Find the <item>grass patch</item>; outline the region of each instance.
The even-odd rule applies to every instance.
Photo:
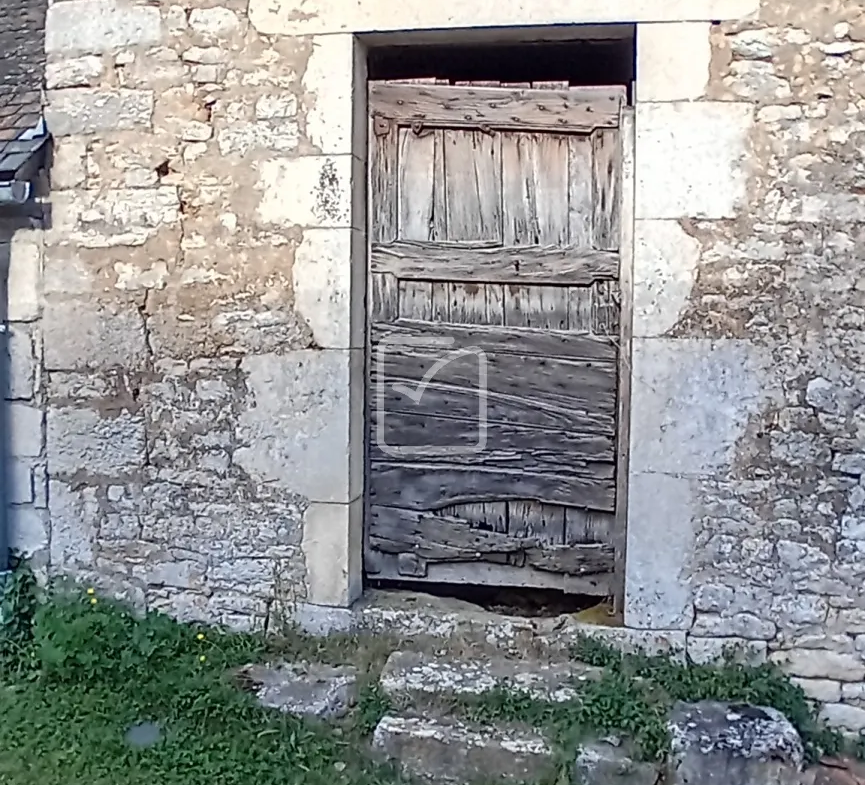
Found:
[[[6,588],[0,648],[0,783],[11,785],[152,785],[153,781],[169,785],[246,785],[252,781],[260,785],[390,785],[401,781],[392,769],[379,765],[367,755],[368,734],[388,706],[376,689],[376,675],[393,644],[380,636],[370,642],[350,635],[323,640],[295,634],[273,641],[254,635],[232,634],[202,626],[178,624],[162,614],[134,615],[126,608],[87,592],[54,595],[43,603],[33,600],[35,588],[22,569]],[[236,688],[227,674],[234,666],[273,658],[354,664],[361,672],[361,699],[353,714],[335,724],[309,722],[259,708],[253,697]],[[123,739],[129,726],[137,722],[157,722],[164,730],[162,740],[146,750],[132,747]]]

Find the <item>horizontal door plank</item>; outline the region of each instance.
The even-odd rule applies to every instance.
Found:
[[[532,499],[543,503],[585,507],[606,511],[615,509],[614,464],[597,462],[571,466],[567,474],[550,475],[523,469],[489,468],[478,466],[472,455],[462,455],[430,462],[412,461],[372,462],[370,469],[370,500],[375,504],[418,510],[430,510],[458,503]]]
[[[479,349],[486,353],[528,355],[535,355],[585,361],[616,362],[618,355],[617,345],[611,338],[582,333],[489,325],[462,325],[405,319],[400,319],[390,323],[372,323],[371,328],[371,341],[374,346],[384,341],[385,345],[403,342],[412,346],[442,349],[450,351],[464,349]]]
[[[369,534],[369,547],[387,554],[411,554],[411,563],[436,562],[466,562],[499,560],[503,556],[520,555],[522,563],[543,571],[575,575],[599,574],[612,571],[614,563],[613,547],[607,544],[553,545],[541,542],[535,538],[521,538],[501,533],[471,528],[467,521],[456,518],[375,505],[371,507]]]
[[[372,395],[377,395],[375,386],[390,387],[416,404],[421,403],[427,386],[431,382],[471,391],[497,394],[531,398],[536,404],[542,402],[592,412],[616,414],[616,366],[611,363],[591,362],[526,355],[490,353],[466,353],[460,350],[437,350],[414,346],[388,346],[379,344],[373,347],[371,362]]]
[[[383,414],[373,408],[370,442],[370,459],[386,462],[396,455],[409,455],[416,460],[433,460],[444,455],[465,454],[466,449],[481,445],[482,449],[469,458],[482,468],[536,471],[553,475],[570,473],[572,465],[588,462],[614,460],[614,443],[612,435],[575,434],[556,429],[543,429],[514,424],[484,423],[482,429],[477,419],[456,419],[447,417],[387,412]]]
[[[610,251],[600,251],[574,245],[552,246],[494,246],[484,243],[428,242],[397,241],[389,244],[372,244],[370,265],[372,273],[390,273],[401,279],[478,283],[546,284],[553,285],[590,285],[596,281],[617,279],[619,274],[619,253]]]
[[[615,413],[587,402],[580,407],[574,400],[564,403],[539,400],[529,392],[510,394],[491,391],[486,396],[486,415],[488,424],[519,424],[527,428],[544,428],[559,429],[570,434],[591,434],[611,436],[615,433]],[[420,400],[416,402],[394,388],[389,381],[379,389],[374,376],[368,393],[371,409],[385,411],[388,415],[400,413],[415,416],[436,416],[477,422],[480,412],[480,402],[477,389],[464,388],[432,382],[426,387]]]
[[[619,123],[619,113],[624,93],[618,89],[587,91],[517,89],[482,87],[391,84],[372,82],[369,87],[369,104],[372,115],[407,123],[454,128],[499,128],[555,131],[571,133],[589,133],[597,128],[616,128]]]

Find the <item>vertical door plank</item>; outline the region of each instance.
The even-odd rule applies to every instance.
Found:
[[[444,131],[444,163],[447,239],[451,241],[501,240],[501,158],[500,135],[492,135],[477,131],[455,131]]]
[[[570,242],[580,248],[593,248],[593,146],[591,136],[572,136],[569,140],[569,197],[568,201]]]
[[[592,134],[593,148],[593,213],[594,247],[603,250],[618,250],[620,241],[621,166],[620,136],[618,129],[598,129]]]
[[[476,502],[448,506],[436,511],[437,514],[461,518],[469,522],[474,527],[503,533],[507,533],[507,502]]]
[[[593,332],[593,287],[585,286],[575,287],[568,287],[568,329],[577,332]]]
[[[505,286],[500,284],[488,284],[485,286],[487,298],[487,324],[492,325],[505,325]]]
[[[432,316],[432,283],[425,281],[399,280],[399,314],[401,318],[420,320],[430,320]]]
[[[487,324],[487,301],[486,288],[483,284],[465,283],[454,283],[449,285],[450,293],[450,321],[457,324]]]
[[[517,537],[536,537],[545,542],[560,544],[564,543],[564,507],[542,503],[531,500],[525,501],[508,501],[508,534]]]
[[[368,192],[372,203],[368,212],[370,224],[369,233],[372,242],[388,243],[394,241],[398,235],[398,219],[397,208],[398,192],[397,188],[398,138],[396,125],[391,121],[381,118],[372,117],[370,123],[369,139],[370,143],[369,166],[368,178],[369,182]]]
[[[431,282],[431,320],[437,322],[450,322],[450,284],[443,282]]]
[[[619,300],[618,281],[599,281],[589,288],[592,294],[591,332],[598,335],[619,337]]]
[[[399,235],[400,239],[421,241],[443,239],[434,235],[440,221],[435,212],[436,205],[442,199],[435,191],[442,186],[441,179],[436,179],[436,133],[418,135],[408,128],[400,128],[398,132],[399,146],[398,185]]]
[[[561,245],[567,243],[569,237],[568,220],[569,186],[568,137],[553,134],[501,133],[504,225],[504,244],[518,244]]]
[[[608,513],[601,511],[570,507],[565,509],[565,530],[564,535],[566,544],[597,543],[611,543],[615,532],[614,528],[615,524],[613,517]]]
[[[387,273],[370,275],[371,322],[393,322],[399,317],[399,286],[398,281],[394,275]]]

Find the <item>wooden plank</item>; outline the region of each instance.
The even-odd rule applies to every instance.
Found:
[[[612,512],[615,503],[614,468],[612,464],[599,462],[572,467],[568,474],[551,475],[516,469],[478,467],[470,455],[434,462],[409,461],[371,462],[370,498],[373,504],[417,510],[427,510],[458,503],[533,499],[550,504],[591,507]],[[457,463],[460,458],[466,463]]]
[[[443,224],[443,218],[439,213],[444,202],[442,178],[436,176],[441,167],[441,132],[417,135],[410,129],[400,127],[398,141],[399,147],[397,180],[398,184],[399,238],[420,241],[444,239],[439,233]]]
[[[618,250],[620,243],[620,221],[621,185],[622,187],[620,136],[619,132],[614,130],[599,130],[593,134],[593,219],[594,247],[603,250]]]
[[[379,373],[384,375],[385,388],[395,385],[421,409],[423,399],[415,400],[430,382],[478,393],[485,381],[485,394],[491,394],[530,397],[539,405],[546,403],[592,412],[612,414],[616,411],[616,368],[615,364],[530,355],[473,352],[408,345],[396,346],[391,344],[380,351],[383,356],[373,369],[373,381],[377,383]]]
[[[378,322],[385,323],[398,318],[399,314],[399,282],[395,276],[386,274],[373,274],[369,275],[370,287],[371,318]]]
[[[508,532],[511,536],[522,537],[534,537],[545,543],[558,544],[564,544],[564,520],[565,508],[557,505],[547,505],[531,500],[508,501]]]
[[[625,570],[627,527],[631,386],[632,360],[633,303],[634,223],[635,169],[634,157],[635,141],[635,121],[633,108],[624,107],[622,111],[620,139],[621,181],[619,234],[619,246],[622,251],[620,291],[620,319],[619,384],[618,395],[615,530],[614,542],[616,559],[614,589],[614,605],[617,610],[624,608]]]
[[[509,285],[505,311],[505,324],[517,328],[522,327],[543,330],[564,331],[568,329],[568,311],[569,307],[567,287],[536,286],[517,286]]]
[[[503,228],[505,245],[534,245],[559,247],[568,245],[568,172],[569,138],[561,135],[515,133],[505,133],[501,136]]]
[[[390,461],[394,450],[408,450],[414,460],[437,460],[445,450],[467,450],[480,444],[480,451],[472,457],[478,467],[500,468],[517,471],[521,468],[553,475],[569,473],[573,464],[592,462],[613,462],[615,457],[613,438],[608,435],[575,433],[508,423],[479,423],[477,419],[459,419],[427,412],[420,414],[383,413],[373,410],[371,423],[382,428],[375,430],[376,438],[369,446],[371,459],[381,462]],[[565,517],[559,509],[558,541],[562,541]],[[538,521],[546,519],[539,512]],[[463,456],[457,456],[460,462],[465,460]]]
[[[449,307],[449,317],[451,322],[462,325],[484,324],[487,320],[487,295],[485,285],[473,283],[453,283],[448,285],[450,302]]]
[[[416,347],[424,346],[451,351],[460,349],[477,348],[487,353],[527,355],[531,354],[552,358],[557,357],[588,361],[616,362],[618,356],[616,343],[613,339],[571,332],[558,332],[483,325],[435,324],[409,319],[401,319],[389,324],[373,323],[370,327],[371,340],[376,343],[386,337],[391,341],[405,341]]]
[[[611,572],[614,562],[613,547],[603,544],[559,546],[546,544],[535,538],[517,538],[506,534],[473,528],[464,520],[374,505],[371,509],[370,534],[371,546],[385,553],[410,554],[416,559],[428,562],[443,562],[475,561],[515,553],[524,553],[529,564],[544,571],[580,575]]]
[[[532,82],[530,86],[534,89],[564,90],[569,89],[569,83],[566,81],[540,81],[536,82]]]
[[[591,332],[593,327],[593,307],[594,299],[592,286],[568,287],[568,325],[570,330],[585,332]]]
[[[505,301],[505,286],[498,284],[485,284],[485,288],[487,295],[487,325],[504,325],[505,311],[504,305]]]
[[[426,126],[440,126],[454,128],[520,128],[549,131],[590,132],[596,128],[617,127],[619,120],[619,110],[624,92],[618,88],[585,92],[566,90],[543,90],[447,86],[407,85],[372,82],[369,88],[370,109],[373,114],[406,123],[421,123]]]
[[[371,118],[370,123],[369,139],[370,155],[368,175],[371,206],[369,213],[369,235],[373,242],[392,242],[398,237],[397,186],[398,144],[397,125],[383,118]]]
[[[447,241],[500,240],[502,232],[501,227],[501,135],[489,135],[479,131],[454,131],[444,131],[444,186],[446,210]]]
[[[447,322],[451,320],[451,285],[444,282],[432,282],[430,286],[431,306],[430,319],[434,322]]]
[[[613,336],[618,338],[619,332],[620,295],[617,281],[596,282],[591,288],[592,296],[592,317],[591,330],[595,335],[604,336]]]
[[[399,315],[400,319],[419,320],[429,320],[432,316],[432,284],[426,281],[400,280],[398,284],[398,299]]]
[[[565,544],[601,542],[614,544],[615,530],[615,522],[614,515],[608,512],[572,507],[565,510]]]
[[[499,532],[507,532],[507,502],[482,502],[480,503],[472,503],[451,505],[436,511],[437,515],[460,518],[466,520],[473,527]]]
[[[563,403],[537,400],[529,389],[513,394],[488,391],[486,398],[487,423],[515,423],[537,428],[558,428],[574,434],[614,435],[615,430],[615,415],[589,405],[579,408],[574,401]],[[425,388],[420,403],[416,404],[402,392],[395,391],[391,383],[383,384],[379,389],[377,372],[378,354],[373,352],[372,381],[368,396],[376,407],[386,412],[416,415],[426,413],[448,416],[457,419],[477,421],[480,414],[480,403],[477,389],[464,388],[432,382]]]
[[[371,250],[370,261],[372,273],[391,273],[402,279],[476,283],[589,285],[595,281],[615,278],[618,274],[619,262],[617,253],[582,248],[566,245],[559,247],[535,245],[502,247],[478,244],[401,242],[386,244],[374,244]]]
[[[579,248],[592,248],[594,243],[593,222],[594,211],[593,204],[593,149],[592,138],[588,136],[571,136],[569,140],[569,156],[568,160],[569,178],[568,214],[569,222],[569,242]]]

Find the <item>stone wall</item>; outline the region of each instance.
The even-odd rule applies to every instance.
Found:
[[[808,695],[825,703],[826,718],[852,731],[865,727],[865,373],[865,196],[865,9],[857,3],[762,0],[759,12],[741,21],[712,26],[710,79],[693,102],[638,104],[638,171],[641,152],[671,173],[646,174],[656,189],[652,201],[637,210],[637,230],[635,337],[632,481],[638,499],[661,498],[652,510],[631,505],[631,520],[644,535],[629,542],[629,623],[636,627],[685,629],[693,652],[718,651],[723,644],[744,640],[794,675]],[[676,179],[679,166],[696,173],[687,189]],[[685,59],[702,45],[694,42],[680,47]],[[651,532],[665,531],[667,540],[652,542]],[[639,526],[639,516],[648,516],[652,526]]]
[[[94,0],[66,0],[52,4],[47,18],[46,120],[55,140],[49,223],[39,243],[19,243],[13,267],[13,352],[14,500],[16,542],[57,573],[70,573],[142,605],[170,610],[180,616],[259,628],[277,623],[300,601],[345,605],[360,592],[359,562],[350,564],[344,519],[359,512],[349,466],[350,368],[361,367],[349,317],[350,251],[361,204],[352,214],[351,183],[363,174],[350,154],[352,128],[324,126],[319,117],[328,101],[352,101],[354,38],[264,38],[249,24],[245,2],[136,4]],[[321,569],[307,570],[306,556],[324,550]],[[49,467],[50,524],[46,518],[45,464]],[[341,67],[345,83],[330,71]]]
[[[184,0],[183,6],[60,0],[47,16],[47,119],[57,142],[47,229],[15,235],[11,283],[18,316],[11,335],[15,534],[37,561],[179,616],[256,627],[277,623],[298,603],[344,607],[360,594],[364,247],[364,67],[352,31],[638,20],[632,412],[626,624],[680,637],[696,659],[712,657],[730,643],[746,643],[752,657],[781,662],[842,727],[865,728],[865,484],[865,352],[862,271],[865,246],[865,15],[852,4],[803,0],[686,0],[661,4],[624,0],[613,9],[590,0],[506,0],[481,7],[414,0],[354,3],[342,13],[331,1],[249,0]]]

